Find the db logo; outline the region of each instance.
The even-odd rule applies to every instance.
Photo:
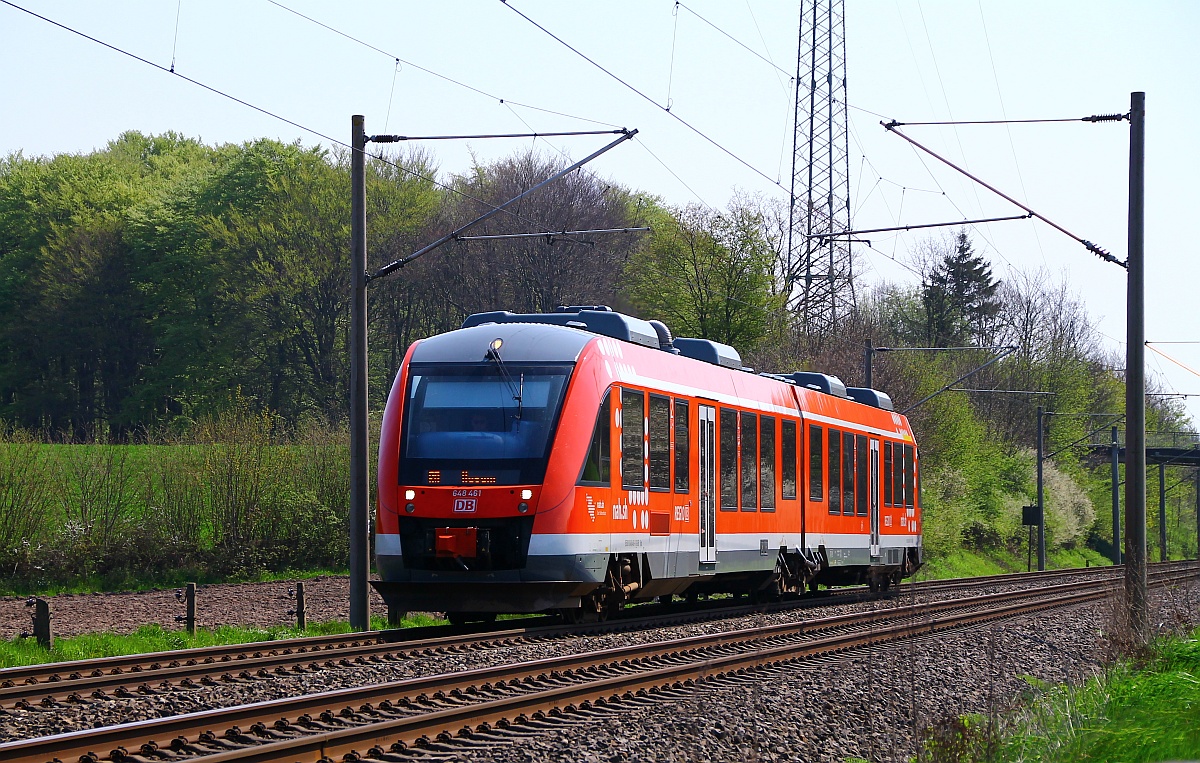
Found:
[[[476,499],[456,499],[454,502],[453,512],[475,512],[477,507],[476,504]]]

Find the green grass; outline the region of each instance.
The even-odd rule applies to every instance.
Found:
[[[1008,735],[1000,750],[1001,761],[1084,761],[1133,763],[1200,758],[1200,630],[1189,638],[1166,640],[1155,645],[1152,656],[1143,664],[1124,663],[1110,670],[1108,674],[1076,688],[1057,688],[1045,693],[1029,707],[1017,724],[1017,733]]]
[[[224,626],[214,629],[198,629],[193,636],[185,631],[163,629],[160,625],[143,626],[131,634],[98,633],[55,639],[53,650],[44,650],[31,638],[0,642],[0,668],[123,655],[170,651],[201,647],[258,642],[317,635],[352,632],[349,625],[342,620],[309,625],[306,631],[300,631],[293,627],[277,626],[266,628],[253,628]],[[399,627],[413,627],[445,624],[443,620],[421,613],[416,613],[405,618]],[[387,630],[386,620],[372,617],[371,628],[375,630]]]
[[[1027,568],[1027,555],[1023,553],[1013,554],[1004,549],[990,549],[986,551],[960,548],[943,557],[928,557],[925,564],[916,576],[916,580],[931,580],[966,577],[974,577],[1016,572],[1025,572]],[[1091,566],[1108,566],[1112,562],[1090,547],[1049,551],[1047,558],[1047,569],[1070,569]],[[1032,560],[1032,568],[1037,569],[1036,550]]]
[[[235,583],[254,583],[305,580],[323,576],[344,576],[348,574],[348,569],[322,569],[271,571],[261,571],[253,575],[234,577],[212,573],[204,570],[181,568],[166,574],[130,574],[116,578],[80,577],[68,583],[51,583],[35,587],[6,585],[0,582],[0,596],[34,596],[45,597],[63,594],[73,594],[77,595],[110,592],[139,592],[182,587],[188,582],[203,585]]]

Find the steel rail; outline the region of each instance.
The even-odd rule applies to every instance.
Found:
[[[850,588],[835,593],[781,602],[712,606],[710,601],[700,608],[643,614],[629,608],[624,617],[602,622],[566,625],[554,618],[530,618],[523,627],[496,629],[466,626],[437,626],[280,640],[15,667],[0,670],[0,708],[18,705],[22,702],[63,700],[74,694],[80,697],[96,692],[125,689],[125,693],[151,693],[146,685],[190,679],[195,682],[215,677],[228,683],[224,674],[233,671],[247,679],[268,671],[294,666],[306,668],[349,666],[371,661],[405,659],[396,655],[401,652],[429,654],[476,647],[506,646],[537,639],[574,637],[756,614],[852,603],[869,598],[865,588]]]
[[[949,588],[953,589],[987,585],[994,583],[1018,583],[1036,580],[1040,578],[1067,576],[1123,576],[1124,565],[1105,565],[1092,567],[1056,569],[1052,570],[1005,573],[978,577],[906,582],[897,588],[901,591],[917,591]],[[1171,571],[1191,569],[1200,569],[1200,560],[1176,560],[1172,561],[1152,563],[1151,568],[1162,571]]]
[[[326,723],[336,723],[336,714],[346,702],[365,703],[362,712],[374,702],[389,704],[415,696],[451,698],[476,693],[472,687],[507,687],[532,680],[533,675],[564,680],[581,671],[619,667],[626,669],[636,662],[679,656],[701,665],[701,673],[726,662],[730,657],[699,655],[732,646],[772,641],[788,634],[808,636],[814,632],[852,626],[873,628],[890,619],[905,627],[920,620],[920,629],[1010,615],[1014,613],[1109,596],[1113,589],[1112,580],[1074,582],[1050,587],[976,597],[970,599],[914,605],[856,615],[844,615],[813,622],[787,624],[693,637],[688,639],[621,648],[451,674],[414,679],[160,719],[0,745],[0,758],[18,763],[43,763],[54,758],[77,759],[96,749],[117,751],[113,760],[125,760],[127,750],[155,744],[156,740],[183,739],[183,745],[196,745],[186,737],[201,735],[215,727],[223,727],[237,738],[243,725],[266,730],[282,716],[300,719],[321,711]],[[756,650],[764,654],[795,654],[799,646],[793,642]],[[828,643],[833,650],[853,633],[813,638],[813,643]],[[935,612],[966,610],[963,614],[935,617]],[[870,630],[864,637],[875,638],[882,631]],[[285,722],[285,727],[297,731],[296,722]],[[1187,572],[1165,575],[1163,579],[1184,576]],[[360,744],[362,738],[345,729]],[[384,723],[399,723],[402,719],[391,719]]]
[[[883,631],[837,635],[799,648],[790,644],[683,665],[671,665],[630,675],[608,677],[576,685],[570,685],[358,727],[339,730],[204,756],[204,763],[281,763],[330,759],[359,760],[387,753],[382,746],[390,742],[395,753],[434,735],[460,729],[460,734],[508,720],[585,701],[616,700],[645,692],[681,688],[738,671],[771,666],[972,625],[1058,606],[1073,605],[1108,596],[1108,591],[1091,591],[1003,607],[985,612],[945,617],[921,623],[903,623]]]
[[[355,634],[341,634],[105,658],[94,660],[17,667],[0,670],[0,707],[19,707],[104,696],[105,692],[115,692],[117,697],[156,693],[170,688],[172,682],[184,688],[197,684],[229,683],[287,673],[289,669],[307,671],[406,659],[401,653],[439,653],[474,647],[506,646],[532,639],[587,635],[688,622],[717,617],[731,617],[837,604],[867,598],[865,589],[843,589],[836,595],[771,604],[745,605],[634,617],[583,626],[539,625],[544,619],[530,620],[526,627],[463,633],[461,627],[439,626]],[[1050,576],[1101,578],[1119,574],[1120,567],[1101,567],[1001,575],[905,584],[899,592],[923,592],[977,588],[996,583],[1020,583]],[[1195,562],[1169,562],[1157,569],[1175,569]]]

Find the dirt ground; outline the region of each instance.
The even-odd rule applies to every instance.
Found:
[[[181,589],[164,589],[132,593],[70,594],[48,597],[53,636],[61,637],[98,632],[129,633],[146,624],[157,623],[168,629],[182,629],[182,623],[175,620],[186,613]],[[295,608],[294,581],[259,583],[202,585],[197,588],[197,624],[202,627],[225,625],[260,626],[295,624],[296,615],[287,613]],[[304,580],[307,623],[349,619],[349,578],[344,576],[322,576]],[[0,597],[0,640],[10,640],[24,633],[32,633],[33,607],[20,597]],[[384,601],[372,590],[370,594],[372,615],[387,616]]]

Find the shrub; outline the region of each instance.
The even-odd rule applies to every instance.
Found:
[[[46,449],[27,430],[11,428],[0,422],[0,540],[0,564],[13,569],[14,576],[22,565],[28,564],[35,549],[46,539],[53,510],[54,476]]]

